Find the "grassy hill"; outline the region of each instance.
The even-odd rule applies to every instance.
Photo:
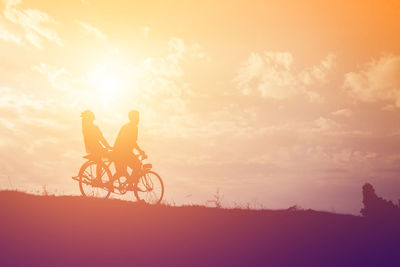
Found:
[[[38,196],[12,191],[1,191],[0,198],[0,266],[50,266],[116,266],[120,265],[139,266],[308,266],[400,266],[400,226],[394,223],[373,222],[357,216],[334,214],[314,211],[266,210],[261,211],[249,210],[208,208],[196,206],[179,207],[159,206],[149,206],[117,200],[87,199],[74,196]]]

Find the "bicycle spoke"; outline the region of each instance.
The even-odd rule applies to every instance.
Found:
[[[107,171],[103,168],[101,168],[100,176],[100,180],[106,172]]]
[[[90,166],[90,177],[93,177],[92,166]]]
[[[139,181],[137,187],[137,189],[136,194],[138,199],[141,199],[150,204],[156,204],[160,202],[162,198],[164,193],[162,180],[161,179],[157,174],[151,171],[150,171],[146,173],[145,173]]]
[[[85,170],[84,174],[82,176],[88,179],[89,180],[93,179],[90,177],[92,177],[90,173],[89,172]],[[86,177],[85,175],[86,173]]]
[[[98,186],[93,186],[93,180],[97,178],[104,180],[111,180],[111,174],[110,169],[106,168],[104,164],[100,163],[100,167],[97,162],[87,162],[81,168],[79,176],[80,176],[79,183],[80,188],[81,192],[84,196],[90,197],[94,197],[107,198],[110,194],[109,190],[102,185]],[[96,176],[100,175],[100,177]]]

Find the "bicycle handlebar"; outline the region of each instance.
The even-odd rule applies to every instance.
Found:
[[[134,154],[138,156],[141,161],[147,159],[148,157],[146,153],[142,154]],[[107,148],[108,152],[112,152],[111,153],[113,152],[113,147],[109,148]]]

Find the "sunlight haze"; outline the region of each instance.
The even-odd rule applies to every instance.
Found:
[[[89,108],[95,113],[97,124],[110,144],[114,144],[120,127],[128,121],[128,112],[133,109],[140,111],[140,118],[138,142],[165,183],[165,201],[178,204],[206,204],[218,190],[223,194],[223,207],[251,204],[254,208],[285,209],[292,206],[344,213],[359,214],[362,204],[361,186],[367,182],[372,183],[379,194],[397,203],[400,191],[400,1],[201,1],[95,1],[1,0],[0,8],[0,188],[39,193],[45,184],[50,193],[79,195],[79,189],[71,177],[76,176],[85,154],[81,126],[80,113]]]

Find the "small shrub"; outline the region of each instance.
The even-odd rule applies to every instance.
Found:
[[[224,196],[221,194],[219,188],[217,188],[216,193],[213,195],[214,199],[206,201],[208,202],[206,203],[210,203],[214,205],[215,205],[216,208],[222,208],[222,200]]]

